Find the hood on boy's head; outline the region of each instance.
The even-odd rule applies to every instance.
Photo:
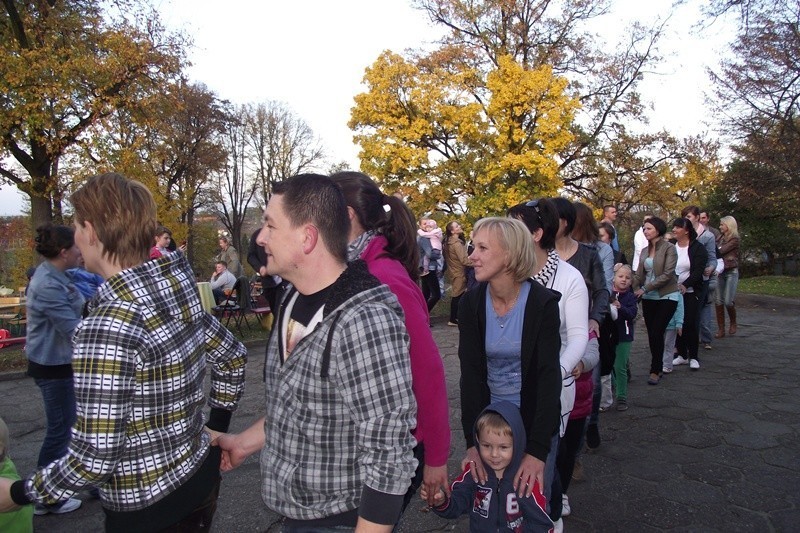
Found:
[[[525,452],[527,441],[526,433],[519,409],[518,407],[507,401],[503,400],[492,403],[481,412],[481,415],[486,412],[495,412],[504,418],[511,428],[513,435],[513,453],[512,460],[505,472],[511,471],[515,473],[521,462],[522,457]],[[478,437],[477,428],[473,426],[474,442],[479,443]],[[488,473],[493,471],[487,467]]]

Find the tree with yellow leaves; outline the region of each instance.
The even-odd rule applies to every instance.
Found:
[[[506,206],[536,195],[555,193],[559,185],[557,154],[573,139],[569,129],[579,102],[566,94],[567,80],[554,74],[549,66],[527,70],[510,56],[499,57],[497,67],[482,77],[475,71],[452,72],[440,66],[415,64],[387,51],[367,71],[365,81],[369,90],[357,96],[349,126],[357,131],[356,140],[362,148],[362,169],[382,180],[389,190],[403,192],[412,204],[427,210],[440,205],[452,213],[472,209],[478,212],[500,213]],[[479,90],[484,96],[476,97]]]
[[[58,162],[72,148],[91,137],[91,130],[103,118],[154,91],[180,71],[183,55],[183,43],[181,39],[164,31],[154,12],[148,12],[135,0],[113,3],[116,17],[103,10],[110,4],[96,0],[69,1],[61,0],[4,0],[0,18],[0,176],[30,197],[33,226],[52,220],[60,221],[63,186],[59,181]]]
[[[665,132],[646,133],[645,105],[638,94],[638,84],[659,60],[655,47],[665,24],[658,20],[649,28],[635,22],[617,45],[607,46],[587,30],[587,24],[608,13],[610,0],[529,0],[415,0],[415,4],[447,32],[435,50],[401,55],[386,51],[365,71],[366,92],[356,96],[350,124],[361,150],[362,170],[375,176],[389,192],[400,191],[418,212],[443,211],[457,214],[467,211],[471,219],[502,212],[510,205],[541,195],[564,194],[580,197],[596,205],[664,203],[664,196],[677,196],[681,193],[655,178],[660,170],[680,168],[686,163],[691,143],[677,140]],[[660,196],[641,195],[644,190]]]

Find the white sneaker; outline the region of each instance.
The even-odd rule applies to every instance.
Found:
[[[554,526],[553,531],[556,533],[563,533],[564,529],[563,520],[564,519],[560,518],[558,520],[554,522]]]
[[[82,501],[74,498],[70,498],[59,505],[50,506],[36,505],[34,509],[34,515],[40,516],[50,514],[65,514],[76,510],[81,507]]]
[[[662,373],[668,374],[673,372],[673,368],[669,367],[662,367]]]
[[[684,365],[688,364],[690,362],[682,356],[678,356],[673,359],[673,366]]]
[[[689,363],[690,369],[694,370],[698,370],[700,368],[700,364],[698,360],[696,359],[691,359]]]
[[[568,516],[571,514],[571,508],[569,502],[568,495],[566,494],[562,494],[562,510],[561,517]]]

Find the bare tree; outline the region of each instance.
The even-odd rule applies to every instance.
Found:
[[[249,153],[246,135],[246,126],[240,119],[246,115],[245,107],[240,107],[232,112],[233,118],[229,123],[223,139],[227,154],[227,160],[224,168],[216,177],[216,187],[212,188],[211,195],[215,211],[221,222],[229,232],[238,252],[242,254],[242,232],[248,209],[258,187],[257,172],[251,171],[248,167],[248,160],[252,157]]]
[[[271,184],[296,174],[308,171],[323,163],[324,151],[321,144],[305,121],[298,117],[286,106],[280,102],[270,101],[265,103],[251,104],[244,107],[239,114],[243,125],[244,140],[250,151],[249,159],[255,171],[257,181],[260,187],[261,198],[266,202],[271,194]]]

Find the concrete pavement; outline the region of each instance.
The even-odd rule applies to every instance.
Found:
[[[564,519],[566,531],[796,531],[800,522],[800,395],[796,393],[800,379],[800,302],[781,299],[739,297],[739,334],[714,341],[712,351],[700,350],[702,368],[696,372],[680,366],[657,386],[646,385],[649,358],[643,322],[638,322],[632,354],[633,378],[629,391],[629,411],[602,413],[600,430],[603,441],[600,448],[584,455],[585,481],[574,481],[569,492],[572,515]],[[258,458],[252,457],[237,470],[225,475],[213,530],[220,532],[248,532],[277,531],[277,517],[260,502]],[[23,475],[33,469],[44,432],[42,400],[31,378],[0,381],[0,413],[9,425],[12,438],[12,456]],[[455,476],[464,448],[459,424],[457,329],[445,325],[447,319],[437,318],[433,330],[446,367],[453,433],[450,473]],[[34,517],[34,530],[45,532],[102,531],[103,515],[98,501],[87,499],[81,509],[69,515]],[[240,431],[261,415],[263,391],[260,380],[264,344],[256,343],[250,346],[247,392],[231,428]],[[467,531],[466,520],[445,521],[426,511],[422,502],[412,502],[397,530],[401,532]]]

